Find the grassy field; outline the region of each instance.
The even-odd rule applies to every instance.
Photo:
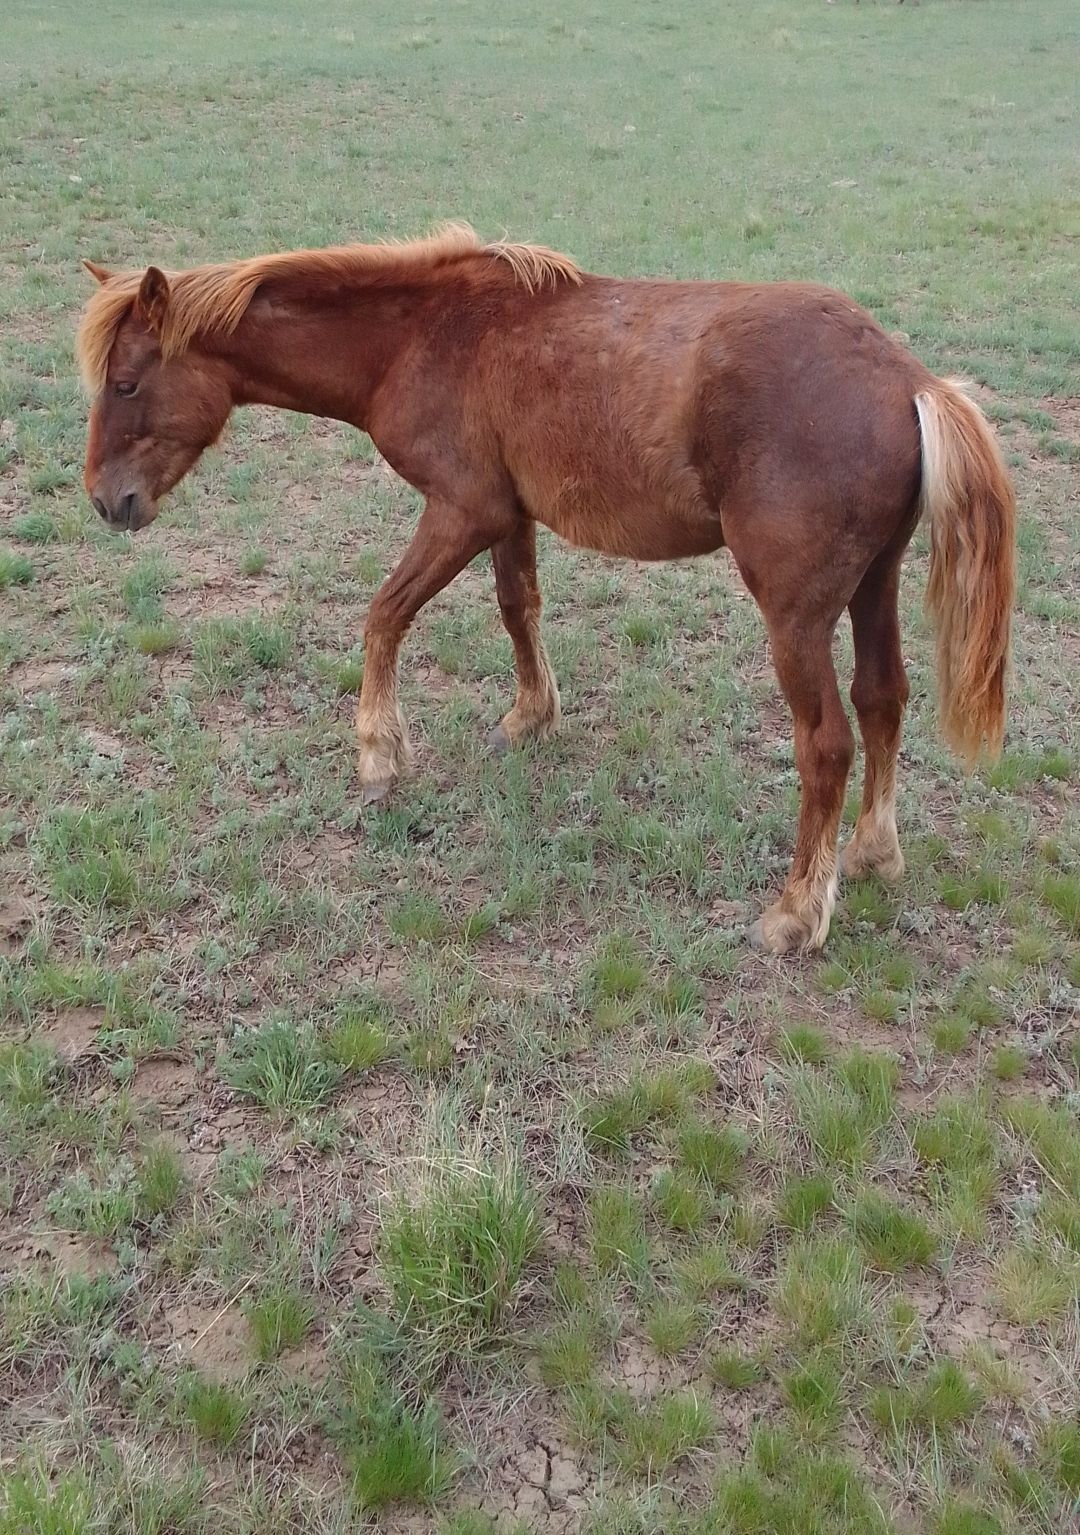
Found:
[[[1080,418],[1076,318],[1078,24],[1074,0],[600,5],[557,11],[515,0],[158,6],[8,3],[0,83],[0,1535],[515,1531],[719,1535],[1001,1535],[1072,1530],[1080,1492],[1080,818],[1076,722],[1080,700]],[[846,885],[823,957],[763,960],[741,938],[790,859],[797,791],[789,731],[757,613],[726,558],[651,570],[542,546],[545,624],[566,713],[559,738],[497,760],[484,739],[512,696],[512,661],[484,559],[424,612],[404,652],[403,703],[419,747],[418,775],[385,808],[361,810],[351,781],[363,611],[415,525],[417,502],[354,431],[253,411],[138,539],[106,535],[80,489],[86,413],[71,357],[74,320],[91,283],[78,261],[173,265],[343,239],[416,234],[445,216],[563,248],[593,270],[826,281],[850,290],[936,369],[970,372],[1014,465],[1022,517],[1013,701],[1004,759],[965,780],[936,738],[920,534],[904,578],[905,636],[913,689],[901,766],[902,886]]]

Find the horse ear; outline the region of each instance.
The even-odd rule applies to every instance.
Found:
[[[105,283],[112,277],[113,273],[108,269],[90,260],[84,260],[83,264],[86,270],[95,278],[98,283]]]
[[[134,307],[136,316],[153,331],[160,333],[163,327],[169,303],[170,292],[168,280],[163,272],[152,265],[146,271],[140,285]]]

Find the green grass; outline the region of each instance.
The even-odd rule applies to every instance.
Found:
[[[329,1060],[347,1071],[364,1072],[378,1066],[390,1052],[392,1040],[385,1007],[378,998],[360,998],[340,1005],[322,1037],[322,1051]]]
[[[793,1173],[785,1182],[780,1191],[777,1207],[778,1217],[782,1224],[794,1231],[805,1231],[831,1208],[834,1200],[834,1185],[832,1179],[825,1173],[816,1173],[805,1176]]]
[[[708,1189],[714,1192],[731,1189],[738,1184],[744,1160],[749,1148],[749,1139],[744,1132],[733,1126],[717,1128],[692,1116],[679,1125],[677,1134],[676,1149],[679,1165]]]
[[[194,1376],[181,1387],[180,1402],[182,1414],[200,1438],[210,1444],[224,1448],[231,1446],[242,1432],[250,1410],[249,1405],[240,1393],[222,1383]]]
[[[36,859],[54,900],[74,911],[128,918],[170,909],[182,901],[182,891],[177,882],[177,860],[182,854],[187,836],[175,823],[165,802],[148,795],[142,799],[105,805],[97,809],[57,809],[41,823],[35,842]]]
[[[604,1276],[642,1276],[647,1271],[650,1255],[641,1202],[632,1188],[611,1185],[594,1188],[590,1198],[588,1211],[589,1247],[592,1259],[599,1273]]]
[[[540,1235],[537,1205],[519,1167],[512,1162],[498,1168],[436,1162],[420,1169],[416,1184],[396,1191],[384,1212],[379,1247],[380,1266],[402,1322],[430,1349],[465,1354],[489,1345],[503,1334]]]
[[[802,1237],[792,1244],[777,1275],[772,1307],[799,1345],[824,1345],[840,1338],[859,1333],[870,1326],[873,1313],[873,1296],[858,1249],[843,1237]]]
[[[1048,1474],[1067,1496],[1080,1500],[1080,1423],[1053,1422],[1043,1431],[1041,1453]]]
[[[746,1277],[734,1260],[727,1239],[707,1236],[676,1258],[672,1266],[674,1278],[681,1292],[693,1299],[707,1300],[727,1290],[737,1290],[746,1286]]]
[[[178,626],[167,621],[142,623],[132,631],[132,642],[136,650],[142,654],[153,657],[164,655],[176,649],[181,641],[181,632]]]
[[[357,7],[83,6],[8,6],[0,70],[0,907],[0,1524],[3,1533],[189,1535],[420,1525],[460,1535],[567,1522],[595,1535],[886,1535],[1055,1535],[1075,1522],[1079,1225],[1076,677],[1069,643],[1080,617],[1075,499],[1075,213],[1065,178],[1074,119],[1073,4],[993,0],[663,7],[657,0],[557,15],[509,0],[405,12],[383,0]],[[935,372],[971,375],[1016,477],[1019,575],[1006,751],[965,777],[936,733],[932,637],[921,615],[929,537],[919,528],[900,585],[903,649],[911,687],[898,780],[903,881],[844,880],[824,956],[764,963],[739,936],[780,885],[795,840],[796,782],[789,724],[760,617],[728,557],[637,567],[538,540],[545,635],[565,707],[559,735],[495,757],[485,737],[513,701],[513,659],[485,554],[419,615],[401,652],[401,692],[417,769],[384,806],[358,804],[354,725],[367,607],[409,540],[421,507],[361,432],[304,417],[246,410],[138,537],[109,535],[81,487],[87,408],[72,366],[73,324],[92,282],[79,260],[171,267],[346,239],[407,237],[448,216],[568,251],[593,270],[663,277],[824,280],[864,303]],[[851,626],[842,616],[834,647],[841,696],[851,687]],[[862,752],[844,798],[847,835],[861,799]]]
[[[59,536],[54,519],[47,512],[35,511],[16,519],[12,527],[13,536],[20,541],[35,544],[48,544],[56,541]]]
[[[437,1503],[444,1497],[457,1469],[457,1458],[451,1446],[435,1403],[411,1401],[374,1352],[363,1348],[345,1356],[335,1403],[334,1427],[351,1475],[352,1500],[358,1512],[365,1513],[397,1503],[428,1505]]]
[[[0,1507],[0,1529],[7,1535],[14,1535],[21,1530],[33,1530],[36,1535],[81,1535],[90,1529],[94,1513],[93,1493],[85,1478],[75,1472],[70,1472],[51,1483],[39,1467],[30,1472],[17,1471],[5,1478],[2,1488],[3,1503]]]
[[[929,1369],[923,1378],[898,1388],[883,1388],[873,1395],[870,1406],[871,1415],[880,1427],[890,1432],[901,1432],[908,1429],[946,1433],[974,1416],[982,1406],[983,1398],[979,1389],[952,1360],[944,1360]]]
[[[785,1401],[805,1434],[814,1438],[826,1435],[837,1422],[844,1404],[844,1380],[836,1361],[827,1351],[817,1351],[804,1358],[783,1377],[782,1388]]]
[[[1075,1254],[1061,1255],[1017,1242],[1002,1254],[996,1267],[995,1290],[1002,1309],[1012,1321],[1030,1326],[1064,1315],[1074,1308],[1080,1296],[1080,1259]]]
[[[246,679],[257,679],[259,673],[277,670],[285,664],[292,647],[292,636],[281,621],[256,615],[243,618],[211,618],[199,626],[194,639],[193,654],[196,671],[208,689],[212,691],[235,686]]]
[[[251,1334],[252,1344],[256,1357],[263,1361],[275,1359],[284,1351],[300,1346],[307,1335],[314,1319],[315,1311],[311,1300],[293,1286],[278,1284],[245,1305],[244,1311]]]
[[[744,1467],[723,1472],[715,1496],[712,1513],[719,1528],[747,1535],[759,1530],[812,1529],[824,1535],[885,1535],[891,1526],[872,1492],[853,1465],[833,1452],[805,1446],[787,1432],[761,1427],[754,1436],[751,1457]]]
[[[793,1105],[798,1122],[822,1168],[839,1168],[852,1173],[872,1163],[881,1146],[882,1134],[891,1117],[895,1067],[890,1058],[858,1052],[834,1064],[830,1073],[809,1074],[805,1069],[792,1078]]]
[[[49,1213],[60,1226],[104,1239],[118,1238],[137,1224],[151,1226],[162,1221],[173,1212],[184,1190],[184,1175],[178,1152],[165,1141],[149,1145],[137,1163],[117,1162],[107,1172],[79,1170],[53,1191],[48,1200]]]
[[[626,935],[616,933],[608,936],[599,946],[590,970],[589,981],[594,994],[600,999],[629,998],[640,992],[646,981],[646,967],[632,939]]]
[[[700,1230],[708,1219],[712,1209],[712,1201],[707,1191],[691,1176],[672,1169],[662,1169],[654,1181],[651,1192],[652,1203],[659,1219],[676,1231],[690,1233]]]
[[[27,556],[12,550],[0,548],[0,589],[18,586],[28,586],[35,580],[35,569],[33,563]]]
[[[654,1350],[661,1356],[674,1357],[683,1354],[691,1345],[701,1331],[704,1319],[701,1309],[694,1302],[670,1297],[660,1297],[650,1305],[644,1318],[644,1332]]]
[[[937,1247],[936,1237],[919,1215],[878,1190],[867,1189],[856,1197],[849,1211],[849,1218],[852,1229],[869,1261],[876,1267],[888,1272],[899,1272],[910,1267],[921,1267],[931,1262]]]
[[[538,1372],[545,1384],[554,1387],[580,1386],[592,1379],[599,1354],[599,1343],[595,1322],[590,1316],[573,1316],[558,1323],[536,1341],[535,1348]]]
[[[718,1384],[731,1391],[746,1391],[762,1380],[764,1373],[760,1362],[733,1349],[721,1348],[713,1353],[709,1361],[709,1370],[712,1377]]]
[[[142,1219],[151,1220],[169,1213],[177,1204],[184,1186],[184,1173],[180,1156],[174,1147],[164,1141],[148,1147],[137,1170],[137,1208]]]
[[[980,1099],[952,1094],[941,1099],[935,1110],[914,1120],[912,1127],[912,1144],[917,1155],[930,1171],[928,1188],[950,1231],[976,1241],[985,1235],[990,1206],[1000,1180],[1000,1155],[998,1138]]]
[[[579,1432],[602,1443],[620,1468],[631,1478],[653,1479],[710,1442],[716,1426],[710,1405],[693,1392],[665,1392],[639,1403],[626,1391],[601,1393],[579,1393],[571,1408]]]
[[[694,1098],[707,1093],[714,1080],[704,1063],[689,1062],[676,1069],[664,1069],[651,1074],[638,1073],[625,1088],[608,1092],[587,1107],[584,1117],[587,1143],[597,1150],[609,1153],[628,1153],[634,1136],[660,1123],[680,1118],[688,1109]],[[680,1130],[680,1144],[684,1132],[692,1141],[697,1134],[696,1126],[688,1121]]]
[[[785,1029],[780,1036],[779,1043],[782,1056],[789,1061],[800,1061],[819,1066],[828,1058],[830,1051],[829,1039],[824,1031],[812,1025],[806,1024],[798,1024]]]
[[[267,1108],[295,1114],[318,1107],[325,1102],[340,1080],[341,1064],[323,1052],[312,1028],[284,1015],[270,1020],[256,1029],[236,1036],[222,1064],[223,1075],[233,1089]]]

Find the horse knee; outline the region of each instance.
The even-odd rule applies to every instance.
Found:
[[[835,716],[827,716],[809,735],[801,752],[797,752],[800,762],[816,778],[826,782],[846,780],[854,760],[855,752],[855,738],[845,715],[841,709]]]
[[[815,744],[820,769],[828,779],[846,781],[854,761],[856,748],[854,736],[845,716],[841,716],[842,722],[836,721],[820,733],[820,738]]]

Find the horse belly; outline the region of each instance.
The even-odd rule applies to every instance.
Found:
[[[720,515],[711,509],[697,490],[679,497],[647,496],[630,490],[617,498],[609,491],[600,492],[578,482],[565,481],[554,495],[525,500],[534,518],[571,545],[607,555],[643,561],[662,561],[688,558],[714,552],[724,544]]]

